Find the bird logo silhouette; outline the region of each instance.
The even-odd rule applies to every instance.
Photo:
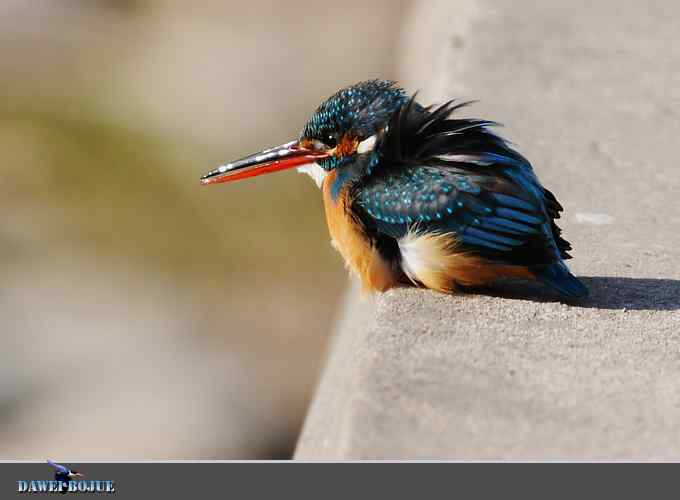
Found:
[[[83,474],[69,468],[63,465],[54,462],[48,459],[47,462],[49,465],[55,469],[55,473],[54,477],[55,481],[59,482],[60,486],[60,493],[67,493],[68,489],[69,481],[74,480],[79,477],[83,477]]]

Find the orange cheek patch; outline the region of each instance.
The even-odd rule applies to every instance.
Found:
[[[358,146],[359,142],[358,138],[353,136],[347,135],[342,136],[335,149],[337,157],[347,156],[353,154],[356,150]]]

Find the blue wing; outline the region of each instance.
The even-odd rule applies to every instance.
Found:
[[[549,263],[561,257],[553,237],[551,226],[552,220],[547,213],[543,190],[527,163],[526,168],[519,159],[488,154],[468,155],[450,155],[442,159],[448,165],[407,166],[396,169],[385,169],[382,174],[373,176],[355,195],[355,202],[366,221],[379,232],[398,239],[415,226],[419,231],[452,232],[465,248],[494,259],[516,264],[533,264]],[[455,163],[465,166],[456,167]]]
[[[48,459],[47,463],[54,468],[57,472],[58,473],[65,474],[69,474],[70,470],[66,467],[57,463],[54,462]]]
[[[487,128],[495,123],[484,120],[450,118],[451,113],[469,103],[448,102],[436,108],[418,106],[414,95],[391,119],[380,145],[380,160],[374,168],[369,170],[367,180],[353,187],[353,209],[380,250],[387,255],[395,253],[395,241],[409,231],[451,233],[463,251],[470,251],[493,261],[530,267],[537,278],[567,296],[580,297],[587,295],[587,288],[572,275],[562,261],[570,257],[567,251],[571,249],[555,222],[563,209],[552,193],[541,186],[529,162],[503,139]]]

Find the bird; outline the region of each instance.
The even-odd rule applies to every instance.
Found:
[[[364,290],[382,292],[395,287],[412,285],[446,293],[454,293],[491,285],[500,278],[516,278],[540,281],[564,298],[577,299],[588,295],[587,287],[565,266],[572,246],[563,238],[556,221],[564,209],[555,196],[541,184],[530,162],[493,129],[500,124],[491,120],[459,117],[460,110],[475,102],[451,99],[441,104],[425,106],[417,102],[417,92],[409,96],[395,81],[374,79],[343,88],[324,101],[313,113],[297,139],[219,166],[201,177],[201,184],[208,185],[233,181],[296,167],[300,172],[309,174],[321,189],[331,243],[343,257],[349,270],[359,276]]]
[[[69,481],[73,480],[78,477],[82,477],[82,474],[63,465],[54,462],[48,459],[47,463],[55,469],[55,481],[59,482],[61,489],[61,493],[65,493],[68,491],[68,487]]]

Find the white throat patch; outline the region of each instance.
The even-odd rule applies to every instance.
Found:
[[[328,172],[321,168],[317,163],[311,163],[297,168],[297,172],[308,174],[314,181],[317,185],[321,189],[323,181],[326,176]]]

